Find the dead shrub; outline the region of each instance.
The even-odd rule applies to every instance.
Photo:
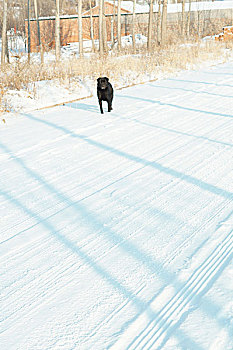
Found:
[[[75,81],[85,81],[85,79],[90,79],[94,81],[100,76],[108,76],[114,83],[115,87],[121,87],[157,78],[162,71],[168,73],[189,68],[202,61],[213,60],[221,56],[225,48],[232,49],[233,44],[214,41],[198,42],[193,39],[182,43],[178,37],[176,41],[173,36],[168,45],[162,48],[155,44],[152,52],[148,53],[145,47],[139,47],[136,55],[129,54],[129,49],[120,55],[114,53],[107,55],[100,59],[97,53],[87,58],[73,58],[62,60],[59,63],[51,62],[41,65],[32,61],[30,65],[26,62],[19,61],[6,66],[0,73],[0,108],[3,109],[3,104],[4,96],[8,90],[26,90],[35,97],[36,93],[35,82],[45,80],[57,80],[69,89]]]

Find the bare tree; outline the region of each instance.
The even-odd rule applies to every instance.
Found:
[[[31,10],[31,0],[28,0],[28,63],[30,63],[31,46],[31,30],[30,26]]]
[[[185,32],[185,0],[182,0],[182,19],[181,30],[181,34],[182,38],[184,38]]]
[[[200,39],[200,24],[201,16],[201,12],[198,8],[197,10],[197,29],[198,39]],[[196,1],[197,3],[197,0]]]
[[[2,35],[2,44],[1,61],[1,66],[3,67],[5,64],[6,51],[7,45],[7,0],[3,0],[3,18]]]
[[[39,17],[42,16],[50,16],[55,15],[56,10],[55,12],[54,4],[56,0],[38,0],[38,7],[39,11],[38,13]],[[60,7],[61,9],[61,5],[60,3]],[[25,0],[20,0],[23,1]]]
[[[103,0],[100,0],[99,3],[99,51],[101,58],[103,55]]]
[[[42,65],[44,63],[43,48],[42,46],[40,32],[40,28],[38,16],[38,1],[36,0],[34,0],[34,7],[35,15],[37,23],[37,28],[38,38],[38,42],[40,50],[41,57],[41,61]]]
[[[79,45],[79,53],[80,57],[83,57],[83,42],[82,25],[82,0],[79,0],[78,3],[78,29]]]
[[[106,53],[108,51],[107,44],[107,33],[106,24],[105,9],[105,1],[103,0],[103,18],[102,22],[103,28],[103,44],[104,52]]]
[[[95,52],[94,34],[93,20],[92,11],[92,5],[91,0],[89,0],[90,12],[90,33],[92,45],[92,51]]]
[[[116,7],[115,5],[116,1],[114,0],[113,3],[113,17],[111,17],[111,46],[113,49],[115,42],[115,22],[116,12],[115,14],[116,10],[115,12]]]
[[[162,16],[161,31],[161,45],[163,46],[165,44],[167,37],[167,0],[163,0]]]
[[[55,0],[56,2],[56,8],[55,25],[55,51],[56,61],[59,61],[60,57],[60,0]]]
[[[137,52],[136,51],[136,47],[135,32],[135,20],[136,14],[135,16],[136,8],[136,0],[133,0],[133,12],[132,27],[132,39],[133,49],[133,53]]]
[[[157,24],[157,43],[160,44],[161,44],[161,1],[163,0],[158,0],[158,9]]]
[[[148,32],[147,47],[148,51],[151,51],[151,45],[152,37],[152,33],[153,17],[153,0],[150,0],[149,11],[149,19],[148,28]]]
[[[118,0],[117,18],[117,32],[118,48],[119,53],[121,50],[122,45],[121,44],[121,0]]]
[[[191,4],[192,0],[189,0],[189,7],[187,21],[187,29],[186,33],[188,33],[185,35],[189,36],[190,34],[190,27],[191,13]]]

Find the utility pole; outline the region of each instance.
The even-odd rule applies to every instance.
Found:
[[[55,24],[55,51],[56,61],[59,61],[60,59],[60,0],[55,0],[56,2],[56,7]]]
[[[2,34],[2,44],[1,61],[1,66],[3,67],[5,64],[6,51],[7,45],[7,0],[3,0],[3,17]]]

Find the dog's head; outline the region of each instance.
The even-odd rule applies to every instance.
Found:
[[[97,87],[102,90],[106,89],[108,85],[109,79],[106,77],[99,77],[97,80]]]

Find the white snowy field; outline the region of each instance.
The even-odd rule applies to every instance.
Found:
[[[1,208],[0,225],[1,323],[0,350],[53,350],[154,349],[233,350],[233,102],[233,62],[183,73],[176,77],[116,91],[112,112],[101,115],[95,97],[53,108],[23,113],[0,127],[0,186]]]

